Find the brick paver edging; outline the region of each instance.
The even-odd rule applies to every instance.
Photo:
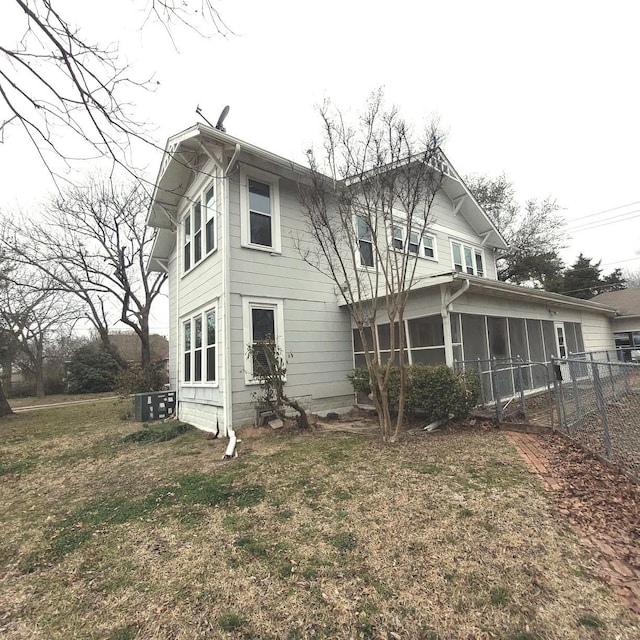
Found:
[[[595,537],[586,535],[584,531],[578,531],[581,542],[592,551],[598,560],[602,575],[630,609],[640,615],[640,574],[622,560],[615,550],[615,542],[611,540],[606,542]],[[555,491],[561,489],[560,485],[548,467],[548,458],[544,448],[539,445],[543,436],[520,432],[504,432],[507,438],[528,465],[534,474],[538,476],[546,491]],[[569,515],[569,511],[565,511],[562,515]],[[579,529],[574,523],[574,529]]]

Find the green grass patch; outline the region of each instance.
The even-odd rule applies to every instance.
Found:
[[[357,543],[356,537],[352,532],[345,531],[328,537],[328,542],[337,549],[342,552],[352,551],[356,547]]]
[[[220,505],[243,508],[257,504],[264,498],[264,488],[257,485],[244,485],[234,486],[233,480],[226,476],[209,476],[202,474],[189,474],[178,477],[174,483],[161,487],[142,497],[135,499],[120,497],[107,497],[89,503],[78,509],[57,525],[49,537],[51,541],[50,546],[43,559],[30,558],[26,560],[26,571],[31,571],[40,562],[54,562],[69,554],[88,541],[92,536],[108,527],[112,527],[144,519],[161,517],[167,510],[173,507],[183,508],[182,517],[186,525],[191,525],[205,513],[184,511],[184,507],[214,507]]]
[[[237,613],[230,612],[222,615],[218,620],[218,624],[221,630],[226,632],[230,632],[235,631],[241,628],[245,623],[244,617]]]
[[[128,626],[117,628],[119,629],[114,630],[107,636],[108,640],[133,640],[138,637],[139,633],[139,628],[133,625],[128,625]]]
[[[267,557],[267,549],[266,545],[259,541],[252,536],[243,536],[235,540],[233,544],[237,548],[241,549],[250,555],[258,557]]]
[[[592,614],[585,614],[577,617],[577,624],[583,627],[595,629],[604,629],[606,625],[601,619],[596,616]]]
[[[4,460],[0,462],[0,476],[11,475],[20,475],[28,472],[36,466],[38,459],[34,457],[29,459],[10,462]]]
[[[500,607],[504,607],[510,602],[511,598],[509,590],[506,588],[501,586],[499,587],[495,587],[490,590],[490,601],[493,606]]]
[[[194,429],[191,425],[184,423],[165,423],[167,424],[154,425],[132,433],[123,438],[124,443],[134,442],[148,444],[170,441]]]

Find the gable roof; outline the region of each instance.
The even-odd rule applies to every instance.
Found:
[[[177,207],[192,181],[194,168],[197,172],[199,158],[204,154],[212,157],[206,143],[213,143],[222,148],[224,153],[233,154],[240,162],[255,157],[265,164],[264,168],[294,180],[303,180],[312,173],[309,168],[239,139],[207,125],[198,123],[193,126],[170,137],[165,147],[147,217],[147,224],[160,232],[156,236],[149,266],[156,269],[169,254],[173,245],[173,235],[177,222]],[[456,213],[463,216],[474,230],[482,239],[482,244],[504,250],[508,246],[500,232],[473,196],[444,153],[440,150],[441,157],[437,168],[443,175],[442,189],[454,204]],[[225,158],[218,158],[223,164]]]
[[[640,316],[640,288],[630,288],[598,294],[590,300],[616,309],[619,316]]]

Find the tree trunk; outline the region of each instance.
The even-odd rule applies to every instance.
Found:
[[[3,384],[0,382],[0,417],[13,414],[13,412],[4,393]]]
[[[33,369],[36,385],[36,397],[41,398],[45,397],[44,381],[43,346],[41,342],[38,342],[36,349],[36,357],[33,365]]]
[[[140,331],[139,335],[141,342],[141,363],[142,367],[148,366],[151,362],[151,351],[148,318],[143,318],[140,323]]]
[[[0,366],[2,369],[2,375],[0,379],[0,385],[4,386],[7,389],[11,390],[12,366],[12,358],[5,358],[0,362]]]

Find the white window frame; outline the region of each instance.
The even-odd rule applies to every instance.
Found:
[[[180,379],[183,386],[200,386],[217,387],[219,383],[219,347],[220,343],[219,334],[218,311],[217,304],[207,306],[203,311],[190,314],[182,318],[181,325],[181,346]],[[212,346],[215,350],[214,370],[215,380],[209,380],[207,374],[207,365],[208,351]],[[207,325],[207,319],[210,314],[214,314],[215,322],[215,328],[214,343],[208,344]],[[196,341],[196,324],[198,320],[202,323],[201,334],[201,344],[197,348]],[[196,353],[199,349],[201,353],[200,362],[200,379],[196,380]],[[190,335],[190,349],[186,350],[186,337],[187,327],[189,327]],[[189,375],[187,380],[186,361],[187,353],[189,357]]]
[[[461,265],[462,269],[459,273],[481,277],[486,277],[486,263],[484,253],[482,249],[471,244],[460,241],[456,239],[450,239],[451,251],[451,255],[453,271],[457,271],[456,266],[456,262],[454,252],[454,246],[459,247],[461,256]],[[480,257],[483,269],[479,273],[477,257]]]
[[[437,238],[435,234],[429,233],[424,233],[421,240],[421,249],[422,257],[426,259],[431,261],[438,262]],[[426,255],[424,244],[424,239],[428,237],[431,241],[432,245],[433,256]]]
[[[182,270],[183,274],[189,273],[209,255],[217,251],[217,183],[215,179],[212,181],[208,181],[204,188],[199,190],[196,195],[190,202],[182,219]],[[207,251],[207,225],[208,219],[212,221],[213,231],[213,247]],[[211,205],[207,206],[206,195],[212,189]],[[195,223],[198,209],[200,217],[200,225],[197,231]],[[200,257],[196,261],[197,245],[199,245]],[[189,266],[185,265],[188,251]],[[187,227],[189,231],[189,236],[187,242]]]
[[[406,225],[398,222],[391,225],[390,240],[390,246],[396,251],[408,251],[413,255],[436,262],[438,261],[437,246],[436,236],[432,233],[426,231],[421,234],[417,231],[412,231],[408,234],[409,242],[407,239]],[[432,249],[435,256],[428,256],[425,251],[424,242],[424,238],[429,238],[432,243]],[[417,241],[417,252],[410,251],[409,246],[416,245],[416,242],[412,242],[415,238]],[[398,240],[402,243],[402,248],[395,245]]]
[[[279,177],[261,170],[250,167],[242,166],[240,170],[240,194],[241,216],[241,246],[267,252],[280,254],[282,250],[281,241],[280,207],[279,188]],[[249,179],[268,185],[270,189],[270,197],[271,235],[272,245],[268,246],[251,243],[249,183]]]
[[[286,354],[284,336],[284,304],[282,299],[248,297],[243,299],[243,346],[245,358],[244,376],[246,385],[255,385],[261,382],[253,376],[253,364],[248,348],[253,342],[252,310],[255,308],[264,309],[272,309],[274,312],[274,330],[276,335],[274,337],[276,346],[280,351],[283,356]]]

